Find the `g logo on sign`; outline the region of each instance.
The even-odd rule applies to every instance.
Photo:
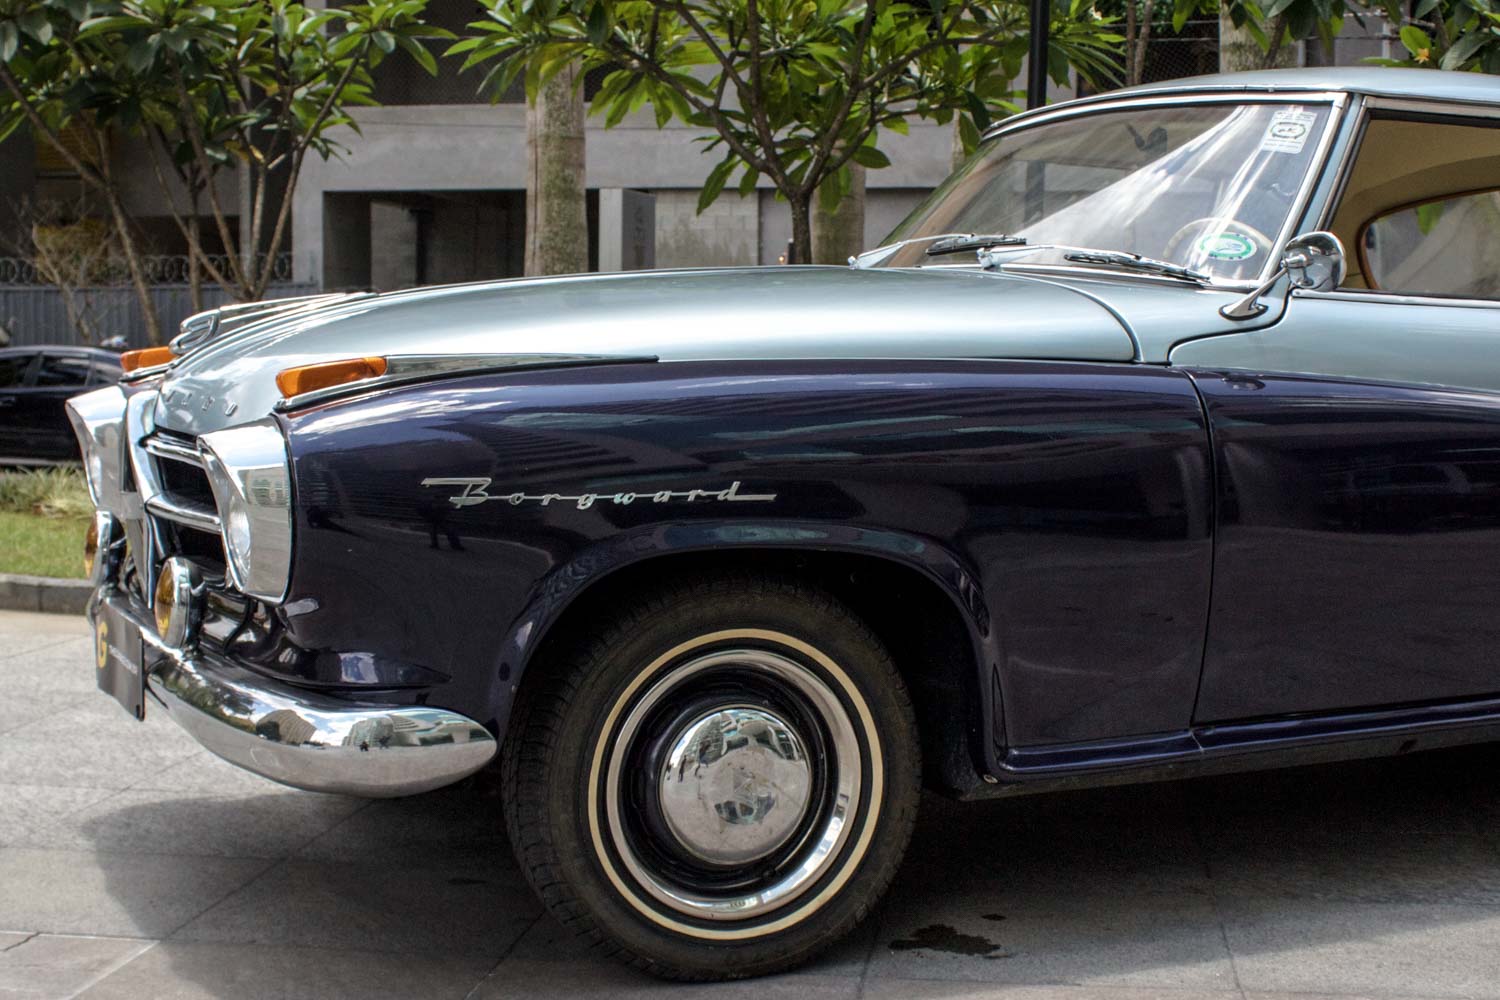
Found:
[[[107,664],[109,652],[108,633],[108,628],[106,620],[100,620],[96,626],[96,641],[95,645],[96,663],[98,669],[103,670]]]

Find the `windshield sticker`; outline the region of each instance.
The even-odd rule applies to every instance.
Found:
[[[1275,112],[1260,145],[1262,151],[1283,152],[1297,154],[1301,153],[1308,138],[1312,132],[1318,116],[1313,112],[1298,110],[1283,110]]]
[[[1254,239],[1244,233],[1230,232],[1222,232],[1204,237],[1197,242],[1196,249],[1211,259],[1233,261],[1242,261],[1254,256],[1259,249]]]

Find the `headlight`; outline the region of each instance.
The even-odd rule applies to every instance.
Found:
[[[289,581],[292,546],[292,501],[290,464],[284,437],[274,421],[267,420],[200,436],[199,445],[209,477],[221,522],[227,563],[232,583],[244,593],[276,604],[284,599]]]
[[[108,386],[67,400],[66,410],[80,446],[88,488],[93,503],[98,508],[119,513],[121,479],[122,435],[126,405],[125,395],[118,386]]]
[[[198,603],[201,585],[194,567],[189,561],[181,557],[172,557],[164,562],[155,584],[152,611],[158,634],[167,645],[175,649],[182,649],[196,642],[199,622]]]
[[[99,586],[115,578],[115,567],[119,556],[118,525],[113,515],[103,511],[96,511],[92,522],[86,531],[84,550],[84,564],[85,574],[95,586]]]

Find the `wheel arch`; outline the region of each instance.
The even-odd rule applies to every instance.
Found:
[[[849,547],[742,546],[690,547],[611,560],[587,553],[555,571],[541,587],[539,598],[511,631],[501,677],[508,680],[495,718],[505,721],[514,705],[543,674],[546,657],[564,653],[611,605],[674,580],[714,574],[758,574],[796,578],[826,589],[869,626],[890,652],[912,696],[922,743],[925,784],[959,795],[974,787],[982,774],[992,772],[1002,729],[995,677],[996,641],[975,578],[944,552],[935,557],[931,545],[921,546],[924,561],[906,560]]]

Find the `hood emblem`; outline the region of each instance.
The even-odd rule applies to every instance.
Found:
[[[168,387],[163,392],[163,397],[167,403],[181,406],[187,410],[193,401],[194,395],[192,391],[178,387]],[[224,417],[232,416],[237,410],[239,405],[235,402],[225,400],[221,407]],[[215,396],[205,396],[201,401],[199,408],[201,412],[208,412],[213,406],[216,400]]]
[[[740,492],[741,481],[736,480],[726,488],[577,494],[546,493],[532,494],[520,492],[490,494],[491,478],[436,477],[422,480],[422,487],[463,487],[462,491],[447,499],[456,508],[474,506],[490,501],[501,501],[513,506],[533,504],[545,507],[554,503],[572,504],[579,510],[587,510],[599,502],[627,506],[636,502],[661,504],[675,501],[696,502],[774,502],[778,494],[753,494]]]

